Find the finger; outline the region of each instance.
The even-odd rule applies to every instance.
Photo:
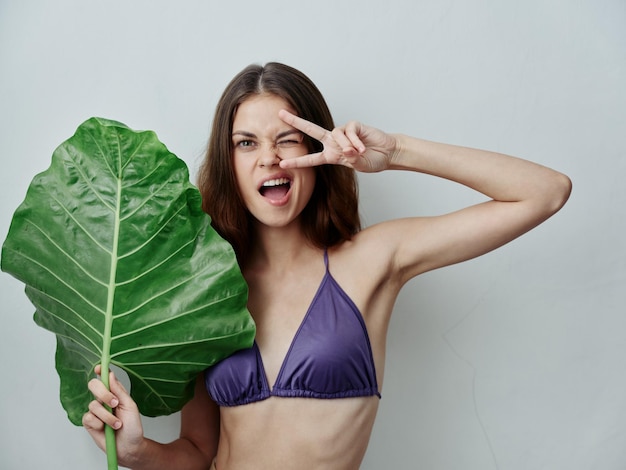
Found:
[[[104,428],[104,423],[99,419],[90,411],[88,411],[83,415],[82,420],[83,427],[84,427],[89,431],[95,431],[96,433],[101,432]]]
[[[87,385],[87,387],[96,399],[102,403],[106,403],[108,405],[112,408],[115,408],[121,402],[114,392],[117,390],[108,390],[102,381],[98,379],[91,379]],[[115,376],[111,376],[109,380],[110,384],[116,381]]]
[[[329,131],[320,126],[299,117],[285,110],[279,110],[279,116],[283,121],[306,134],[316,140],[321,141],[329,135]]]
[[[112,392],[116,394],[121,394],[129,396],[127,391],[123,385],[117,378],[113,372],[111,370],[109,377],[110,387]]]
[[[345,131],[345,135],[348,140],[352,146],[356,149],[359,154],[365,153],[366,147],[360,138],[360,134],[363,130],[361,124],[357,122],[351,122],[346,125]]]
[[[334,142],[338,149],[338,153],[348,156],[355,156],[359,154],[358,150],[347,136],[343,128],[335,128],[331,133]]]
[[[309,154],[299,157],[290,158],[281,160],[279,164],[281,168],[304,168],[318,166],[328,163],[322,151],[319,153]]]
[[[89,411],[83,415],[82,421],[82,425],[92,438],[98,447],[106,452],[106,445],[104,431],[105,424]]]
[[[90,413],[95,417],[104,423],[108,425],[114,429],[120,429],[122,426],[122,421],[119,419],[112,413],[108,410],[97,400],[90,401],[88,408]]]
[[[108,390],[102,381],[98,379],[93,379],[88,382],[88,388],[94,396],[99,402],[104,403],[111,407],[111,408],[115,408],[119,404],[119,400],[115,394]]]

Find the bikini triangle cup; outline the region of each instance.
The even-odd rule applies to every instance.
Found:
[[[255,341],[251,348],[238,351],[205,371],[205,385],[210,396],[220,406],[238,406],[263,400],[272,396],[281,397],[301,397],[327,399],[368,396],[380,396],[371,346],[365,323],[360,311],[331,275],[328,266],[328,253],[324,252],[326,272],[314,297],[290,345],[273,387],[269,386],[260,351]]]

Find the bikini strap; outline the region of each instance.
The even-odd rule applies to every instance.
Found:
[[[326,271],[328,272],[329,268],[328,253],[327,247],[326,249],[325,247],[324,254],[324,259]]]

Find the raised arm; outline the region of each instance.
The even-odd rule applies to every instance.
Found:
[[[568,199],[571,189],[571,182],[565,175],[541,165],[517,158],[493,152],[432,142],[401,135],[395,135],[397,145],[388,169],[416,171],[447,179],[467,186],[485,195],[490,200],[446,215],[426,218],[400,220],[382,229],[396,241],[396,257],[398,265],[402,268],[405,280],[422,272],[463,261],[486,253],[516,238],[544,221],[559,210]]]
[[[366,229],[359,237],[366,252],[379,257],[380,266],[387,266],[385,275],[394,276],[399,285],[420,273],[466,260],[486,253],[514,239],[541,223],[559,210],[568,199],[571,189],[571,181],[565,175],[541,165],[517,158],[493,152],[428,141],[404,135],[391,135],[357,122],[329,131],[281,110],[281,119],[323,143],[324,151],[317,153],[282,161],[282,167],[298,167],[325,164],[342,164],[360,171],[408,170],[444,178],[467,186],[485,195],[490,200],[449,214],[433,217],[418,217],[389,221]]]

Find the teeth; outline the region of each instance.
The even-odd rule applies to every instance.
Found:
[[[277,186],[289,183],[289,179],[285,178],[277,178],[279,179],[274,179],[266,181],[263,185],[265,187],[270,187]]]

